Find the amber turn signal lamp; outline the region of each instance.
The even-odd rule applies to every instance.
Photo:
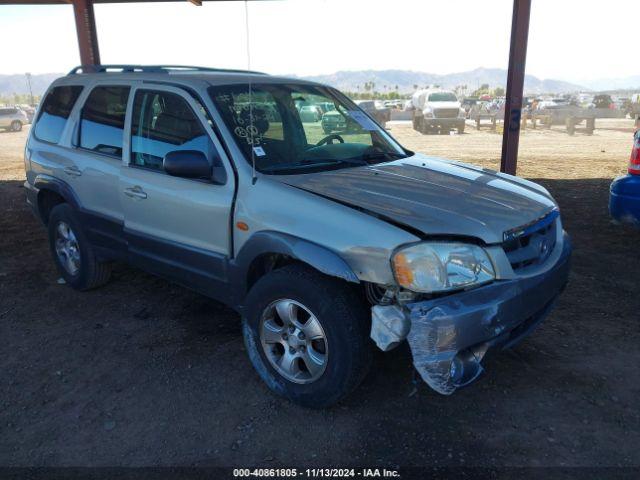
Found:
[[[394,257],[393,266],[394,264],[395,275],[397,282],[402,286],[410,286],[413,282],[413,273],[404,254],[400,253]]]
[[[244,222],[240,221],[236,223],[236,226],[239,230],[244,231],[248,231],[249,229],[249,225]]]

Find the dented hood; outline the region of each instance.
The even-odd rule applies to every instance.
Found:
[[[320,173],[272,177],[284,183],[368,212],[419,231],[426,235],[452,235],[476,237],[489,244],[502,242],[504,232],[531,222],[541,217],[556,205],[554,200],[544,188],[532,182],[516,177],[460,163],[419,155],[397,161],[365,167],[348,168]]]

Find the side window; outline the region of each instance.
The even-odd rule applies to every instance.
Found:
[[[45,99],[41,108],[40,113],[35,126],[34,134],[37,139],[53,143],[58,143],[68,118],[75,103],[82,90],[82,86],[60,86],[52,89]]]
[[[136,94],[134,101],[131,138],[131,165],[158,170],[162,170],[163,157],[171,151],[186,150],[195,150],[203,152],[208,158],[212,158],[214,146],[198,118],[184,98],[173,93],[161,91],[139,90]]]
[[[92,90],[83,107],[81,113],[79,146],[85,149],[115,156],[122,156],[123,135],[127,103],[130,87],[107,86],[105,87],[97,87]]]

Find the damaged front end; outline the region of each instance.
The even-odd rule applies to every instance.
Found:
[[[448,395],[476,380],[484,372],[482,361],[489,350],[509,348],[528,335],[546,317],[568,280],[571,246],[568,236],[564,235],[561,253],[550,268],[539,274],[500,280],[480,287],[426,300],[417,300],[387,293],[380,305],[372,306],[372,322],[371,337],[383,351],[390,350],[406,339],[412,352],[414,366],[426,383],[437,392]]]

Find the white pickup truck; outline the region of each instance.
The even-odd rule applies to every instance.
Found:
[[[417,90],[412,96],[413,116],[413,129],[424,134],[437,132],[447,134],[452,130],[456,129],[460,134],[464,132],[465,124],[465,112],[455,94],[449,91],[438,89]]]

